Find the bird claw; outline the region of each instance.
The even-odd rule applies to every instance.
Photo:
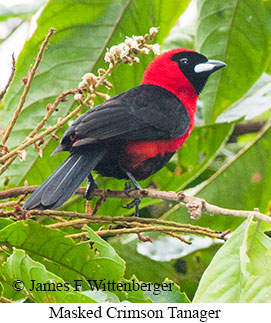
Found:
[[[83,196],[86,200],[91,200],[93,197],[92,193],[94,189],[98,188],[98,186],[91,175],[88,178],[88,184]]]
[[[128,209],[132,209],[132,208],[137,206],[137,204],[140,204],[141,200],[141,198],[137,198],[135,199],[131,202],[125,205],[122,205],[122,207]]]
[[[90,200],[93,198],[92,192],[93,191],[87,188],[83,195],[84,198],[89,201]]]
[[[141,198],[137,198],[135,199],[131,202],[125,205],[122,205],[122,207],[127,209],[131,209],[135,207],[135,216],[139,216],[139,207],[141,200]]]
[[[127,196],[127,197],[131,197],[129,193],[134,190],[141,190],[141,187],[131,173],[125,170],[124,171],[128,177],[131,181],[131,184],[130,182],[126,182],[124,187],[124,191]],[[135,207],[135,216],[139,216],[139,207],[141,200],[141,198],[135,198],[134,200],[126,205],[122,205],[123,208],[130,209],[134,207]]]

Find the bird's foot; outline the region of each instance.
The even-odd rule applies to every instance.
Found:
[[[141,202],[141,198],[137,198],[135,199],[131,202],[125,205],[122,205],[122,207],[127,209],[131,209],[135,207],[135,216],[139,216],[139,206]]]
[[[93,178],[91,174],[88,177],[88,184],[86,190],[84,194],[84,198],[87,200],[91,200],[93,197],[92,193],[94,189],[98,188],[98,186]]]
[[[135,216],[139,216],[139,206],[141,202],[141,198],[135,198],[133,201],[125,205],[122,205],[122,207],[127,209],[131,209],[135,207]],[[127,182],[128,183],[125,183],[124,191],[127,196],[130,197],[130,195],[129,193],[134,190],[140,190],[141,188],[139,184],[132,186],[131,183]]]
[[[130,197],[129,193],[137,188],[135,186],[131,186],[133,185],[129,182],[126,182],[124,186],[124,191],[127,196]]]

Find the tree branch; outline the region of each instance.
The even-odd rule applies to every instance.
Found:
[[[101,236],[108,235],[118,235],[122,234],[135,233],[139,234],[143,232],[161,232],[173,236],[190,245],[191,243],[182,237],[179,233],[192,234],[196,234],[224,240],[226,235],[231,231],[228,230],[223,233],[212,229],[198,226],[153,218],[142,218],[131,216],[124,217],[122,216],[115,217],[105,216],[96,216],[90,213],[82,213],[62,211],[52,210],[31,210],[27,212],[15,206],[15,211],[0,211],[0,217],[16,215],[19,218],[28,218],[32,216],[39,215],[48,216],[59,221],[58,223],[51,224],[46,226],[54,229],[67,227],[82,228],[84,225],[97,223],[102,224],[109,224],[108,230],[101,227],[96,233]],[[76,238],[88,236],[86,232],[81,233],[69,236],[69,237]],[[111,229],[111,225],[123,226],[124,228]],[[61,217],[75,218],[77,219],[66,221]]]
[[[232,133],[228,141],[229,142],[236,142],[238,136],[251,133],[256,133],[258,132],[262,129],[266,122],[264,121],[247,121],[249,122],[245,122],[237,124],[236,124]]]
[[[247,210],[241,210],[227,209],[209,203],[205,200],[197,197],[188,196],[182,192],[177,193],[172,191],[161,191],[152,189],[132,190],[127,197],[127,192],[116,190],[107,190],[95,189],[93,192],[93,196],[107,198],[117,198],[122,199],[133,198],[144,198],[159,199],[181,203],[187,207],[190,214],[191,218],[195,220],[199,219],[202,214],[205,213],[213,215],[223,215],[228,216],[243,217],[247,218],[251,216],[255,218],[266,222],[271,223],[271,217],[259,212],[258,210],[251,211]],[[21,187],[0,192],[0,200],[30,193],[31,193],[39,186],[29,186],[27,187]],[[85,191],[85,188],[79,188],[75,194],[83,195]],[[35,211],[35,214],[40,214],[39,211]],[[53,210],[45,210],[49,213]],[[76,217],[80,217],[78,213],[76,213]]]

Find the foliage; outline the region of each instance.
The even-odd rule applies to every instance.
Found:
[[[194,48],[210,58],[225,61],[228,66],[212,76],[200,97],[195,129],[183,147],[163,169],[143,182],[142,187],[154,186],[162,190],[173,191],[186,190],[187,194],[195,195],[221,207],[245,210],[257,208],[263,213],[270,214],[271,178],[270,154],[271,148],[270,107],[271,83],[270,73],[271,51],[271,2],[263,0],[197,0],[197,10],[190,9],[189,23],[183,23],[187,14],[185,10],[192,1],[186,0],[98,0],[49,0],[42,9],[35,32],[25,44],[17,59],[15,76],[0,106],[0,128],[6,128],[14,113],[24,89],[22,79],[26,76],[50,27],[55,27],[56,33],[50,40],[18,120],[7,142],[9,150],[15,149],[45,115],[47,105],[54,102],[60,92],[76,88],[83,75],[88,72],[97,73],[98,68],[107,68],[104,58],[107,48],[119,43],[127,36],[146,34],[152,26],[160,27],[155,41],[160,43],[163,50],[179,47]],[[191,235],[192,246],[158,233],[152,234],[153,244],[140,242],[136,235],[100,238],[95,232],[101,227],[97,224],[56,229],[47,225],[56,223],[58,219],[41,217],[29,220],[16,221],[14,217],[0,219],[0,297],[14,301],[51,302],[229,302],[271,302],[270,282],[271,241],[266,232],[271,230],[270,224],[233,217],[203,215],[199,221],[190,220],[186,207],[147,199],[142,202],[140,214],[145,217],[157,217],[182,223],[189,223],[223,231],[230,229],[234,233],[224,245],[205,237],[201,240]],[[50,156],[58,142],[46,136],[41,159],[33,145],[27,148],[26,161],[16,158],[0,179],[1,190],[22,186],[26,180],[29,185],[37,185],[47,178],[67,155]],[[105,92],[112,96],[139,84],[144,70],[154,55],[140,55],[140,63],[131,65],[119,64],[108,79],[114,86]],[[112,280],[121,283],[159,283],[173,286],[173,291],[161,291],[156,296],[153,291],[92,291],[87,280]],[[38,8],[37,4],[7,9],[0,5],[0,19],[2,23],[11,18],[29,19]],[[122,216],[130,213],[119,206],[124,202],[117,199],[109,199],[99,207],[97,215]],[[244,125],[243,120],[268,123],[259,133],[238,135],[237,140],[231,134],[236,125]],[[45,126],[54,124],[77,105],[70,96],[67,101],[59,103],[58,110],[49,119]],[[31,280],[44,283],[68,284],[69,291],[31,291]],[[123,189],[125,182],[96,176],[100,188]],[[73,198],[64,206],[67,211],[85,212],[85,206],[82,198]],[[21,291],[15,291],[12,285],[15,280],[21,280],[26,284]],[[82,240],[67,237],[82,232],[86,233]],[[82,289],[77,291],[75,280],[81,280]],[[61,137],[67,124],[55,134]],[[94,199],[89,206],[93,209],[98,201]],[[102,98],[96,98],[95,104],[99,104]]]
[[[270,264],[271,241],[264,233],[263,226],[259,223],[251,223],[252,219],[248,219],[235,231],[230,240],[226,242],[224,246],[218,251],[203,276],[198,289],[194,298],[194,302],[270,302],[271,298],[270,289],[271,285]],[[216,286],[220,286],[219,290]]]

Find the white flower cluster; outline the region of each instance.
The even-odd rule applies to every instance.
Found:
[[[91,92],[92,88],[93,90],[98,81],[98,77],[95,74],[91,73],[87,73],[82,77],[82,81],[78,83],[78,88],[83,91]],[[82,101],[84,97],[84,94],[80,93],[78,93],[74,95],[74,100]]]
[[[153,27],[149,29],[149,33],[144,36],[136,36],[128,37],[127,35],[125,41],[117,45],[113,46],[109,49],[105,55],[105,61],[111,64],[111,68],[115,64],[117,60],[121,60],[126,64],[132,65],[135,61],[137,63],[140,61],[139,58],[134,56],[140,53],[145,54],[149,54],[151,49],[155,54],[160,54],[160,46],[158,43],[151,45],[145,42],[155,37],[158,32],[158,28]]]
[[[74,100],[77,101],[82,101],[83,97],[83,95],[79,93],[78,93],[74,95]]]
[[[152,44],[148,44],[147,42],[155,37],[158,32],[158,28],[153,27],[149,29],[149,33],[144,36],[138,36],[126,37],[125,41],[117,45],[113,46],[109,49],[105,55],[105,61],[109,63],[109,68],[107,71],[103,69],[98,70],[99,77],[92,73],[88,73],[83,76],[81,81],[78,85],[79,93],[74,95],[74,100],[78,101],[82,104],[85,97],[84,91],[89,92],[88,101],[83,103],[93,107],[93,98],[97,95],[107,100],[110,98],[109,95],[96,91],[100,84],[104,84],[107,88],[111,88],[112,84],[105,77],[110,74],[114,66],[122,61],[123,63],[131,65],[140,61],[139,58],[134,56],[141,53],[144,54],[149,54],[150,50],[155,54],[160,54],[160,47],[158,43]]]
[[[98,77],[95,74],[91,73],[87,73],[82,77],[82,81],[78,84],[78,88],[80,89],[89,91],[94,88],[98,81]]]
[[[76,100],[82,103],[83,103],[83,99],[85,98],[83,91],[88,91],[86,92],[90,93],[89,100],[85,103],[92,107],[94,103],[92,100],[97,95],[105,99],[106,100],[110,99],[110,96],[108,94],[99,92],[95,88],[100,79],[101,75],[105,73],[106,71],[102,69],[98,69],[99,76],[94,75],[96,74],[91,73],[87,73],[82,77],[82,81],[78,84],[78,89],[82,91],[81,92],[74,95],[74,100]],[[108,81],[105,78],[102,83],[103,84],[108,88],[112,88],[112,84]]]

